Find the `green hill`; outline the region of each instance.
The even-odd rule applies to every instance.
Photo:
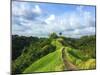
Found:
[[[53,45],[56,45],[56,51],[48,54],[48,55],[45,56],[35,62],[26,69],[23,73],[27,73],[36,72],[42,72],[55,71],[63,71],[64,69],[64,65],[62,59],[62,52],[61,51],[63,46],[56,40],[53,40],[52,43]],[[55,44],[55,43],[56,43],[57,44]]]
[[[78,51],[79,54],[77,54],[77,51],[79,50],[77,50],[63,46],[63,45],[59,42],[63,40],[61,39],[62,38],[58,39],[52,42],[52,44],[56,45],[56,51],[52,53],[50,53],[47,55],[38,60],[31,65],[26,69],[25,70],[23,73],[29,73],[40,72],[44,72],[57,71],[72,70],[87,69],[94,69],[95,67],[95,59],[89,59],[88,57],[84,57],[84,54],[83,56],[81,52],[81,56],[80,54]],[[63,61],[62,54],[63,56],[62,49],[65,48],[65,53],[64,57],[65,55],[65,60],[68,60],[65,62]],[[73,67],[74,65],[75,69],[71,69],[69,68]],[[70,64],[68,66],[66,65],[65,64],[65,63]]]
[[[28,67],[23,73],[27,73],[36,72],[46,72],[50,71],[48,72],[53,71],[62,71],[63,69],[63,65],[64,67],[63,62],[61,56],[61,50],[58,50],[52,53],[49,53],[49,54],[43,57],[39,60],[38,60]]]
[[[82,41],[81,39],[76,39],[63,37],[59,37],[54,33],[52,34],[51,34],[49,38],[38,38],[38,41],[33,42],[31,41],[30,45],[26,47],[24,47],[21,54],[17,59],[12,62],[12,67],[13,73],[19,74],[20,73],[26,73],[43,72],[59,71],[70,70],[79,70],[84,69],[82,70],[87,69],[95,69],[96,67],[96,61],[94,49],[95,49],[95,40],[93,36],[93,38],[89,37],[88,38],[86,37],[82,37]],[[92,48],[91,47],[90,43],[88,43],[89,41],[88,42],[84,42],[83,40],[88,41],[86,40],[92,40],[91,44],[92,42]],[[87,44],[87,46],[83,44],[83,43]],[[80,46],[82,47],[78,47],[78,45]],[[77,41],[78,43],[78,44],[76,43]],[[88,49],[89,46],[89,51]],[[93,51],[92,49],[93,48]]]

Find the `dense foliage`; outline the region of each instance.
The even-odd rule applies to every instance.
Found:
[[[24,48],[25,47],[29,46],[31,42],[35,42],[34,43],[38,41],[38,38],[36,37],[28,37],[24,36],[12,35],[12,60],[14,60],[21,55],[22,52]]]
[[[47,55],[47,54],[52,52],[55,51],[56,47],[51,44],[51,40],[46,38],[38,38],[38,40],[37,41],[33,41],[36,40],[36,37],[34,40],[34,38],[33,36],[31,40],[30,38],[31,44],[29,46],[25,46],[21,51],[22,52],[20,56],[15,60],[13,61],[12,66],[13,70],[12,68],[13,73],[19,73],[23,72],[25,68],[29,66],[31,64],[33,63],[31,62],[37,61],[35,60],[39,59],[44,56]],[[18,41],[18,39],[14,41],[13,39],[14,43],[16,41]],[[20,47],[17,43],[16,45]],[[20,36],[19,37],[20,39]],[[16,55],[16,52],[15,53]]]
[[[95,53],[96,55],[96,39],[95,35],[90,35],[92,36],[84,36],[80,38],[76,39],[78,38],[71,38],[61,37],[66,41],[63,41],[64,45],[77,49],[82,51],[80,52],[83,52],[84,55],[88,54],[90,56],[94,58],[96,57]]]

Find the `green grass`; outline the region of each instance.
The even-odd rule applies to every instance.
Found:
[[[26,69],[23,73],[27,73],[38,72],[42,72],[55,71],[62,71],[63,69],[63,64],[62,59],[61,55],[62,57],[61,51],[62,47],[60,50],[56,50],[56,51],[49,54],[43,57],[42,58],[35,62]]]
[[[58,50],[62,47],[64,46],[59,42],[59,39],[55,39],[50,43],[55,46],[56,46],[57,51]]]
[[[79,69],[95,69],[96,67],[96,60],[91,58],[91,59],[86,60],[88,61],[83,62],[78,65]]]
[[[66,51],[65,49],[66,53],[66,59],[76,66],[78,69],[94,69],[96,64],[95,59],[90,58],[86,57],[85,58],[81,51],[73,49],[74,48],[71,48],[63,46],[60,41],[63,41],[63,39],[55,39],[57,40],[54,39],[51,44],[55,46],[56,46],[56,51],[48,54],[48,55],[45,56],[41,58],[33,63],[29,67],[25,69],[23,73],[29,73],[40,72],[44,72],[59,71],[63,71],[64,69],[64,64],[62,60],[62,48],[64,48],[65,47]]]
[[[96,60],[92,58],[89,58],[83,55],[82,52],[81,52],[78,50],[73,49],[69,48],[66,48],[66,52],[67,58],[66,56],[67,60],[68,60],[73,64],[80,70],[83,69],[81,70],[90,69],[95,69],[96,67]]]

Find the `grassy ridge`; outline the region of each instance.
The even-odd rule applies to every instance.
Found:
[[[49,55],[47,55],[43,57],[37,61],[35,62],[26,69],[25,69],[23,73],[30,73],[34,72],[32,73],[37,72],[46,72],[57,71],[61,71],[65,70],[64,66],[64,62],[62,60],[62,51],[61,53],[63,47],[64,48],[65,47],[67,57],[66,58],[68,61],[76,66],[77,66],[78,69],[94,69],[95,67],[95,63],[96,65],[95,61],[96,60],[88,57],[89,56],[84,56],[80,51],[69,47],[67,47],[61,44],[63,43],[59,42],[64,40],[61,39],[57,39],[52,41],[52,45],[55,45],[56,47],[56,51],[48,54]]]
[[[61,56],[61,50],[56,50],[56,51],[45,56],[39,60],[34,63],[23,72],[24,73],[38,72],[42,72],[55,71],[62,71],[63,69],[63,64]]]
[[[62,56],[61,52],[62,48],[62,44],[61,43],[60,44],[58,40],[54,40],[51,42],[53,43],[51,44],[56,46],[56,51],[48,54],[49,55],[47,55],[43,57],[37,61],[35,62],[26,69],[23,73],[27,73],[36,72],[42,72],[55,71],[60,71],[64,70],[63,66],[62,57],[60,56]]]
[[[78,70],[85,69],[94,69],[96,68],[96,64],[95,53],[92,51],[94,50],[89,49],[89,51],[87,47],[84,49],[78,49],[77,46],[79,45],[75,45],[72,39],[67,39],[67,41],[63,38],[61,37],[53,36],[54,38],[50,37],[52,38],[40,38],[38,42],[34,43],[34,42],[31,43],[29,47],[25,47],[23,50],[21,55],[13,62],[13,66],[12,66],[15,74],[16,73],[26,73],[43,72],[60,71],[67,70],[68,66],[66,67],[64,62],[62,56],[64,53],[65,58],[69,63],[74,65]],[[63,54],[62,52],[63,48],[65,51]],[[91,45],[87,44],[88,47],[91,47],[89,46]],[[78,40],[77,38],[76,41]],[[92,55],[94,54],[94,56]]]

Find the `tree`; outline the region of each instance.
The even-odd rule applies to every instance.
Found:
[[[54,39],[58,38],[57,34],[54,32],[50,34],[50,38],[53,39]]]
[[[60,32],[59,35],[62,35],[62,32]]]

